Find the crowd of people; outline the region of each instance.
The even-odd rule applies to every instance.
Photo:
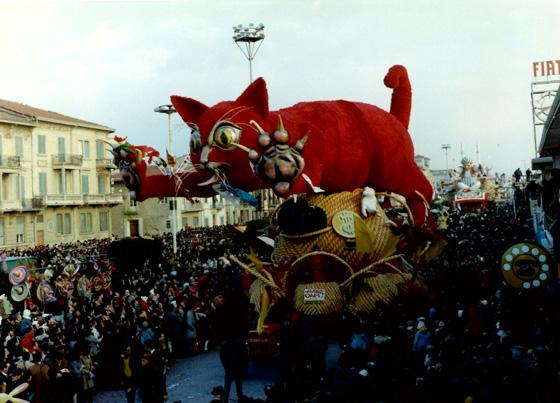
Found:
[[[559,400],[554,386],[560,379],[559,335],[556,324],[560,311],[556,279],[539,290],[528,292],[514,289],[504,281],[499,269],[502,252],[515,243],[534,239],[528,211],[519,202],[515,215],[510,205],[494,206],[480,212],[451,212],[445,232],[448,248],[433,262],[421,269],[430,290],[423,298],[380,307],[369,315],[328,317],[304,316],[295,311],[283,300],[272,307],[267,320],[281,324],[277,361],[281,375],[275,384],[266,387],[267,402],[401,402],[420,401],[443,402],[550,402]],[[162,402],[167,399],[166,374],[175,359],[182,359],[218,348],[225,375],[224,385],[214,388],[215,401],[229,401],[233,383],[239,401],[263,401],[243,396],[243,383],[248,360],[245,338],[256,319],[247,299],[243,272],[230,258],[248,251],[247,237],[240,237],[232,226],[181,230],[177,237],[178,252],[174,256],[170,234],[151,241],[154,253],[140,253],[136,244],[105,239],[8,251],[3,251],[10,256],[34,257],[38,265],[35,276],[43,276],[45,268],[53,271],[52,280],[68,275],[68,265],[81,266],[71,274],[87,276],[104,269],[112,273],[111,285],[89,294],[56,292],[56,301],[40,304],[30,298],[21,302],[2,302],[0,338],[5,353],[0,357],[0,391],[9,392],[26,380],[31,387],[17,396],[35,402],[91,402],[98,388],[123,388],[123,401],[134,402],[137,395],[145,402]],[[336,340],[341,353],[335,363],[328,361],[326,353]]]
[[[91,402],[97,388],[122,388],[128,402],[134,402],[137,395],[145,402],[163,402],[167,397],[165,377],[172,358],[182,358],[212,349],[224,338],[228,338],[233,328],[222,329],[212,317],[220,314],[221,305],[213,303],[216,297],[232,301],[241,288],[241,273],[228,258],[231,249],[239,248],[240,242],[232,242],[233,227],[218,227],[181,231],[178,235],[178,254],[171,254],[171,239],[169,235],[139,244],[132,239],[117,241],[106,239],[2,251],[6,255],[24,262],[33,260],[35,268],[30,268],[28,281],[36,284],[48,281],[56,291],[53,301],[37,301],[34,291],[23,301],[10,300],[7,280],[3,285],[2,321],[0,328],[0,342],[4,347],[4,355],[0,357],[0,392],[8,392],[27,380],[29,388],[17,396],[36,402]],[[78,292],[79,277],[93,277],[102,270],[111,275],[112,281],[99,289]],[[72,282],[71,290],[60,290],[56,285],[61,280]]]

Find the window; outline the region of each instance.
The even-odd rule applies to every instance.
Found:
[[[206,217],[204,219],[204,225],[205,227],[209,227],[209,219],[210,218]]]
[[[71,217],[70,213],[64,213],[64,234],[70,234],[72,233],[71,222]]]
[[[63,232],[63,214],[56,214],[56,231],[57,235],[61,235]]]
[[[168,202],[168,198],[166,197],[160,197],[159,199],[159,203],[162,204],[167,204]]]
[[[46,195],[47,193],[47,173],[45,172],[39,172],[39,194],[42,195]]]
[[[102,212],[99,212],[99,230],[102,231],[108,231],[109,227],[108,212]]]
[[[60,213],[56,214],[56,229],[57,235],[67,234],[71,234],[71,220],[70,213],[65,213],[63,214]]]
[[[16,188],[17,200],[24,200],[25,198],[25,177],[21,175],[18,175],[16,181]]]
[[[89,194],[89,176],[87,175],[82,175],[82,194],[87,195]]]
[[[65,138],[63,137],[58,137],[58,154],[65,154]]]
[[[106,192],[106,179],[105,175],[98,175],[97,179],[98,183],[98,194],[105,194]]]
[[[90,213],[80,213],[80,233],[91,233],[92,231],[92,214]]]
[[[84,159],[89,159],[90,157],[90,143],[89,141],[81,140],[79,141],[80,147],[80,151]]]
[[[38,154],[46,154],[46,139],[45,135],[38,135]]]
[[[194,227],[198,227],[199,223],[199,221],[198,217],[193,217],[193,222],[192,220],[193,226]]]
[[[62,172],[58,172],[57,175],[58,189],[58,193],[63,194],[65,194],[64,184],[63,179],[64,178]]]
[[[166,227],[167,229],[171,229],[171,220],[167,219],[166,222]]]
[[[15,137],[15,152],[17,157],[22,158],[23,158],[23,138],[19,136]]]
[[[104,159],[105,157],[104,143],[101,141],[96,141],[96,158],[99,159]]]
[[[44,219],[43,215],[42,214],[38,214],[36,217],[36,222],[39,223],[43,223]]]
[[[2,218],[0,218],[0,245],[4,245],[5,241],[4,238],[4,219]]]
[[[225,225],[225,220],[224,216],[221,216],[220,219],[220,225]]]
[[[25,241],[25,217],[19,215],[16,219],[16,243],[24,243]]]

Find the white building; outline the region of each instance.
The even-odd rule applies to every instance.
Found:
[[[110,207],[122,203],[122,195],[112,193],[111,180],[112,159],[105,141],[114,130],[105,126],[10,101],[0,100],[0,248],[7,248],[84,240],[112,235]]]

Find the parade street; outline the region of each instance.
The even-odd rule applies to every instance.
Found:
[[[168,402],[195,403],[208,403],[212,398],[211,392],[213,387],[223,384],[223,369],[220,363],[218,349],[207,353],[202,353],[189,358],[174,361],[167,377]],[[274,359],[269,361],[257,363],[250,360],[247,379],[243,382],[243,390],[245,395],[254,399],[266,399],[264,389],[266,385],[272,385],[280,379],[279,370]],[[119,403],[125,400],[123,391],[119,390],[103,391],[95,395],[94,402],[105,403]],[[331,342],[326,355],[327,366],[334,366],[341,351],[337,343]],[[231,402],[239,402],[233,388]],[[138,396],[136,402],[142,401]]]
[[[207,353],[202,353],[190,358],[177,360],[172,365],[167,377],[168,402],[208,403],[212,398],[211,392],[213,387],[223,384],[223,369],[220,363],[218,350]],[[270,366],[257,366],[251,361],[249,368],[248,378],[243,382],[244,394],[253,398],[265,398],[264,387],[275,382],[278,378],[278,373],[276,369]],[[116,403],[125,401],[125,396],[123,390],[118,390],[98,393],[93,401],[101,403]],[[238,402],[234,390],[232,402]],[[136,401],[141,401],[138,397]]]

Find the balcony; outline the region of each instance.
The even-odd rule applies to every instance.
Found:
[[[128,205],[130,206],[125,207],[124,214],[127,215],[134,215],[138,214],[138,210],[137,206],[133,205]]]
[[[0,155],[0,169],[20,169],[21,167],[21,158],[18,156],[12,156]]]
[[[35,197],[31,199],[27,199],[23,200],[22,205],[24,211],[39,211],[45,206],[42,202],[42,198],[39,198]]]
[[[43,201],[44,205],[49,206],[62,206],[75,205],[79,205],[83,204],[83,195],[43,195]]]
[[[82,166],[83,160],[83,156],[78,154],[56,154],[52,156],[52,165],[54,169],[69,168],[78,168]]]
[[[85,204],[93,205],[98,204],[105,204],[106,202],[106,195],[100,194],[101,195],[97,194],[98,195],[84,195],[83,198]]]
[[[123,195],[121,194],[108,194],[104,195],[106,203],[109,204],[122,204],[123,202]]]
[[[198,201],[190,201],[186,203],[183,209],[180,210],[187,212],[190,211],[200,211],[204,210],[204,204],[200,201],[196,200]]]
[[[111,159],[96,159],[96,168],[99,169],[116,169],[116,167],[113,163],[113,160]]]
[[[13,211],[21,211],[22,209],[22,201],[20,200],[0,200],[0,211],[4,212]]]
[[[45,207],[45,200],[44,196],[37,196],[32,199],[31,200],[31,204],[32,208],[36,208],[39,209]]]

